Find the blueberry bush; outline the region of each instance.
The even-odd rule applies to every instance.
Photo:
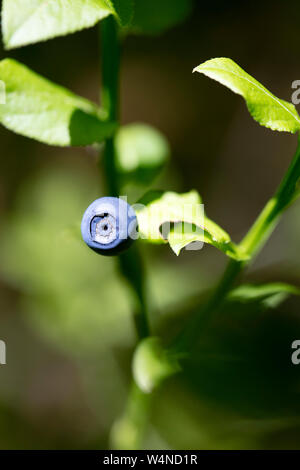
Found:
[[[146,124],[136,123],[123,126],[120,122],[120,88],[121,52],[125,37],[130,35],[157,34],[184,20],[192,9],[192,0],[166,0],[162,1],[126,0],[4,0],[2,10],[2,31],[5,48],[9,50],[73,33],[99,24],[101,44],[101,105],[92,102],[41,76],[16,60],[6,58],[0,62],[0,79],[5,83],[6,103],[0,106],[0,121],[7,129],[45,144],[62,147],[77,146],[94,146],[101,155],[99,164],[105,173],[107,199],[123,197],[126,186],[137,181],[142,185],[144,195],[137,201],[141,204],[132,217],[142,237],[120,253],[118,243],[113,246],[119,271],[130,287],[133,317],[137,335],[136,347],[132,360],[132,380],[126,409],[111,429],[111,446],[118,448],[135,448],[143,446],[143,434],[147,425],[152,396],[164,381],[185,371],[187,359],[213,319],[222,314],[228,305],[238,302],[248,305],[255,303],[263,310],[279,304],[289,295],[299,295],[300,291],[296,286],[281,282],[258,284],[243,283],[242,275],[269,238],[286,210],[291,206],[300,194],[300,143],[282,181],[274,195],[269,200],[240,243],[235,243],[227,232],[204,214],[202,221],[194,210],[186,219],[182,218],[182,208],[187,205],[195,208],[204,202],[198,192],[192,189],[186,193],[146,191],[148,187],[170,159],[170,146],[161,132]],[[171,338],[159,337],[151,331],[145,274],[141,252],[143,244],[166,244],[178,257],[183,249],[196,242],[212,245],[228,259],[228,267],[214,289]],[[300,131],[300,118],[293,104],[278,98],[231,59],[222,57],[207,60],[195,68],[194,72],[215,80],[243,98],[251,116],[258,124],[274,131],[296,134]],[[104,217],[99,221],[98,212],[93,212],[94,202],[88,209],[82,227],[83,238],[93,250],[105,255],[106,247],[97,248],[97,235],[103,241],[103,231],[110,227],[111,218],[102,199]],[[167,233],[163,237],[161,229],[164,224],[169,224]],[[76,238],[81,220],[76,220],[74,231]],[[156,210],[162,215],[158,218],[153,216]],[[90,222],[96,215],[95,228]],[[92,241],[90,230],[97,233]],[[100,262],[95,253],[93,263]],[[97,223],[102,223],[100,236]],[[195,232],[197,226],[203,230]],[[201,258],[201,252],[194,255]]]

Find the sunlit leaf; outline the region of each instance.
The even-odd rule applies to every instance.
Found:
[[[4,0],[2,10],[2,30],[4,43],[7,49],[22,46],[75,32],[93,26],[99,21],[111,14],[114,15],[121,26],[125,26],[129,24],[133,16],[134,7],[133,0],[71,0],[51,0],[47,1],[41,0]]]
[[[123,182],[133,182],[149,184],[159,173],[168,159],[170,154],[169,144],[163,135],[158,131],[152,127],[144,124],[131,124],[126,126],[121,127],[116,136],[117,164],[117,168],[122,178]]]
[[[172,249],[176,255],[179,255],[182,249],[187,248],[191,250],[197,250],[202,248],[201,244],[206,243],[215,247],[231,258],[237,261],[245,261],[248,259],[248,255],[241,249],[231,241],[227,233],[205,216],[204,223],[205,229],[202,233],[196,232],[195,227],[191,225],[186,224],[183,231],[182,227],[177,223],[170,231],[168,237],[168,241]],[[225,239],[225,233],[227,236]]]
[[[152,192],[148,195],[150,196],[149,201],[145,200],[141,200],[142,206],[140,207],[136,206],[136,211],[138,219],[139,231],[142,237],[151,242],[156,243],[162,243],[166,242],[161,231],[163,224],[170,222],[179,222],[184,221],[190,223],[194,223],[199,222],[198,216],[200,217],[203,209],[202,202],[199,194],[195,191],[191,191],[184,194],[178,194],[174,192],[154,193],[152,199]]]
[[[21,46],[68,34],[94,25],[103,18],[114,12],[112,4],[108,4],[105,0],[50,0],[46,1],[42,0],[3,0],[2,13],[2,30],[4,43],[7,49]]]
[[[114,15],[120,26],[126,28],[127,32],[153,34],[160,33],[185,19],[192,9],[192,0],[153,0],[149,3],[142,0],[71,0],[18,0],[3,0],[2,13],[2,31],[4,44],[7,49],[18,47],[30,44],[79,31],[93,26],[108,15]]]
[[[152,198],[147,201],[143,199],[141,207],[135,206],[136,210],[141,238],[151,243],[169,243],[173,251],[178,255],[182,249],[190,245],[190,249],[200,250],[204,242],[216,247],[222,251],[227,255],[237,260],[244,260],[248,258],[231,240],[229,235],[215,223],[206,217],[200,196],[195,190],[188,193],[182,194],[178,194],[174,192],[168,192],[161,194],[154,193]]]
[[[201,73],[221,83],[229,88],[234,92],[242,96],[245,100],[249,111],[252,117],[260,124],[273,130],[295,133],[300,129],[300,118],[293,104],[287,102],[278,98],[229,58],[216,58],[207,61],[194,69],[194,71]]]
[[[10,59],[6,59],[0,62],[0,79],[5,83],[6,93],[6,104],[0,106],[0,122],[9,129],[15,132],[48,144],[62,146],[75,145],[87,145],[102,141],[113,133],[115,125],[105,121],[102,113],[94,104],[45,79],[18,62]]]

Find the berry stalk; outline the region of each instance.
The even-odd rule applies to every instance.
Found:
[[[102,51],[102,87],[101,91],[102,105],[107,114],[107,120],[118,122],[119,118],[120,98],[119,88],[120,82],[120,65],[121,49],[119,32],[117,23],[112,14],[102,21],[100,30]],[[138,338],[141,339],[149,335],[149,328],[147,314],[143,263],[137,247],[132,247],[129,251],[124,253],[119,256],[119,264],[120,270],[130,287],[134,312],[134,320]],[[115,142],[115,134],[106,140],[104,150],[104,166],[108,192],[110,196],[119,197],[120,193],[118,174],[116,167]]]
[[[117,24],[112,15],[102,21],[101,26],[102,62],[102,104],[107,113],[107,120],[119,121],[119,91],[120,69],[120,41]],[[150,402],[150,396],[143,393],[133,382],[129,394],[126,407],[122,418],[116,422],[112,429],[110,437],[112,448],[135,449],[140,447],[147,419]],[[119,265],[120,271],[128,283],[132,297],[133,315],[138,341],[150,335],[149,328],[146,301],[145,280],[143,264],[138,248],[135,243],[130,249],[119,256]],[[118,197],[120,190],[115,161],[115,136],[106,140],[104,151],[104,164],[109,196]],[[128,432],[131,437],[128,443]]]

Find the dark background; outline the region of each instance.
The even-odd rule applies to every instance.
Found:
[[[65,228],[77,223],[88,204],[105,191],[104,179],[97,171],[97,153],[94,149],[52,148],[14,134],[0,127],[0,194],[0,338],[7,343],[7,365],[0,367],[0,448],[107,448],[110,427],[124,408],[130,375],[130,360],[135,341],[126,286],[116,272],[114,260],[95,256]],[[278,184],[296,148],[296,137],[262,128],[250,118],[243,100],[215,82],[192,72],[193,68],[211,57],[230,57],[279,97],[291,101],[292,81],[300,79],[299,22],[300,6],[298,1],[206,2],[196,1],[193,13],[185,23],[158,37],[128,37],[124,43],[122,79],[122,122],[147,122],[159,128],[168,138],[173,153],[169,166],[155,183],[160,189],[182,191],[197,189],[203,197],[207,214],[228,231],[236,242],[240,240]],[[300,337],[299,300],[291,298],[277,309],[266,312],[256,308],[225,308],[222,318],[206,337],[204,348],[193,357],[183,375],[168,383],[156,394],[144,442],[144,448],[299,448],[300,426],[300,368],[291,364],[291,342]],[[226,263],[224,255],[206,245],[201,252],[184,252],[178,259],[168,247],[144,247],[143,252],[147,268],[152,324],[155,331],[183,323],[190,301],[213,285]],[[0,51],[1,57],[14,57],[42,75],[94,101],[98,100],[100,81],[100,50],[97,27],[73,35],[9,52]],[[247,275],[247,280],[300,283],[300,260],[299,253],[300,223],[298,202],[290,209]]]

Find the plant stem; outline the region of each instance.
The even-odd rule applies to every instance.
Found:
[[[176,352],[185,353],[191,349],[199,337],[199,333],[213,320],[212,316],[216,314],[229,292],[234,285],[242,271],[252,262],[255,256],[262,248],[274,230],[284,210],[291,204],[297,193],[297,186],[300,176],[300,141],[298,141],[298,146],[294,157],[280,185],[273,198],[270,199],[240,244],[240,246],[249,256],[249,260],[245,262],[230,261],[219,283],[205,304],[196,312],[194,316],[183,331],[176,339],[174,343],[170,348]]]
[[[147,303],[145,291],[145,282],[144,267],[138,247],[134,245],[130,250],[122,254],[119,258],[121,270],[123,274],[126,278],[130,285],[134,287],[132,291],[132,303],[134,307],[134,320],[135,326],[139,340],[141,340],[150,335],[148,322],[147,307]]]
[[[107,113],[107,119],[113,121],[119,121],[119,109],[120,55],[120,41],[118,32],[118,26],[112,14],[101,22],[102,65],[102,105]],[[145,294],[144,275],[143,265],[140,253],[137,246],[133,246],[129,251],[119,256],[120,271],[126,279],[131,289],[134,306],[134,319],[137,332],[138,338],[141,339],[149,335]],[[120,188],[118,174],[116,168],[115,135],[106,140],[104,151],[104,165],[109,195],[116,197],[120,196]]]
[[[119,117],[119,97],[120,63],[120,44],[118,36],[118,28],[116,22],[112,16],[110,16],[101,22],[102,62],[102,88],[101,92],[102,106],[105,110],[107,114],[107,119],[111,121],[118,121]],[[106,178],[109,194],[115,197],[119,197],[119,183],[116,168],[115,147],[114,145],[115,135],[107,139],[105,143],[105,147],[103,155]]]
[[[102,106],[107,111],[107,120],[119,121],[119,92],[120,70],[120,42],[118,32],[118,26],[112,15],[101,22],[102,64]],[[111,435],[112,446],[116,448],[135,448],[140,446],[148,414],[149,397],[144,394],[136,385],[132,383],[125,412],[122,418],[113,427]],[[134,309],[134,322],[139,341],[149,335],[149,328],[147,314],[143,263],[137,246],[133,245],[128,251],[118,257],[120,270],[130,287]],[[104,156],[104,165],[109,195],[119,198],[120,188],[118,173],[116,168],[115,135],[105,141]]]
[[[247,252],[251,258],[258,252],[270,236],[277,224],[281,215],[288,205],[292,202],[297,190],[297,183],[300,177],[300,140],[294,157],[277,191],[272,199],[268,202],[259,216],[247,234],[242,241],[240,245]]]
[[[143,393],[133,381],[130,391],[126,408],[123,416],[114,423],[111,433],[111,444],[114,449],[129,450],[133,450],[141,448],[142,442],[142,438],[147,422],[148,413],[149,413],[151,395]]]

